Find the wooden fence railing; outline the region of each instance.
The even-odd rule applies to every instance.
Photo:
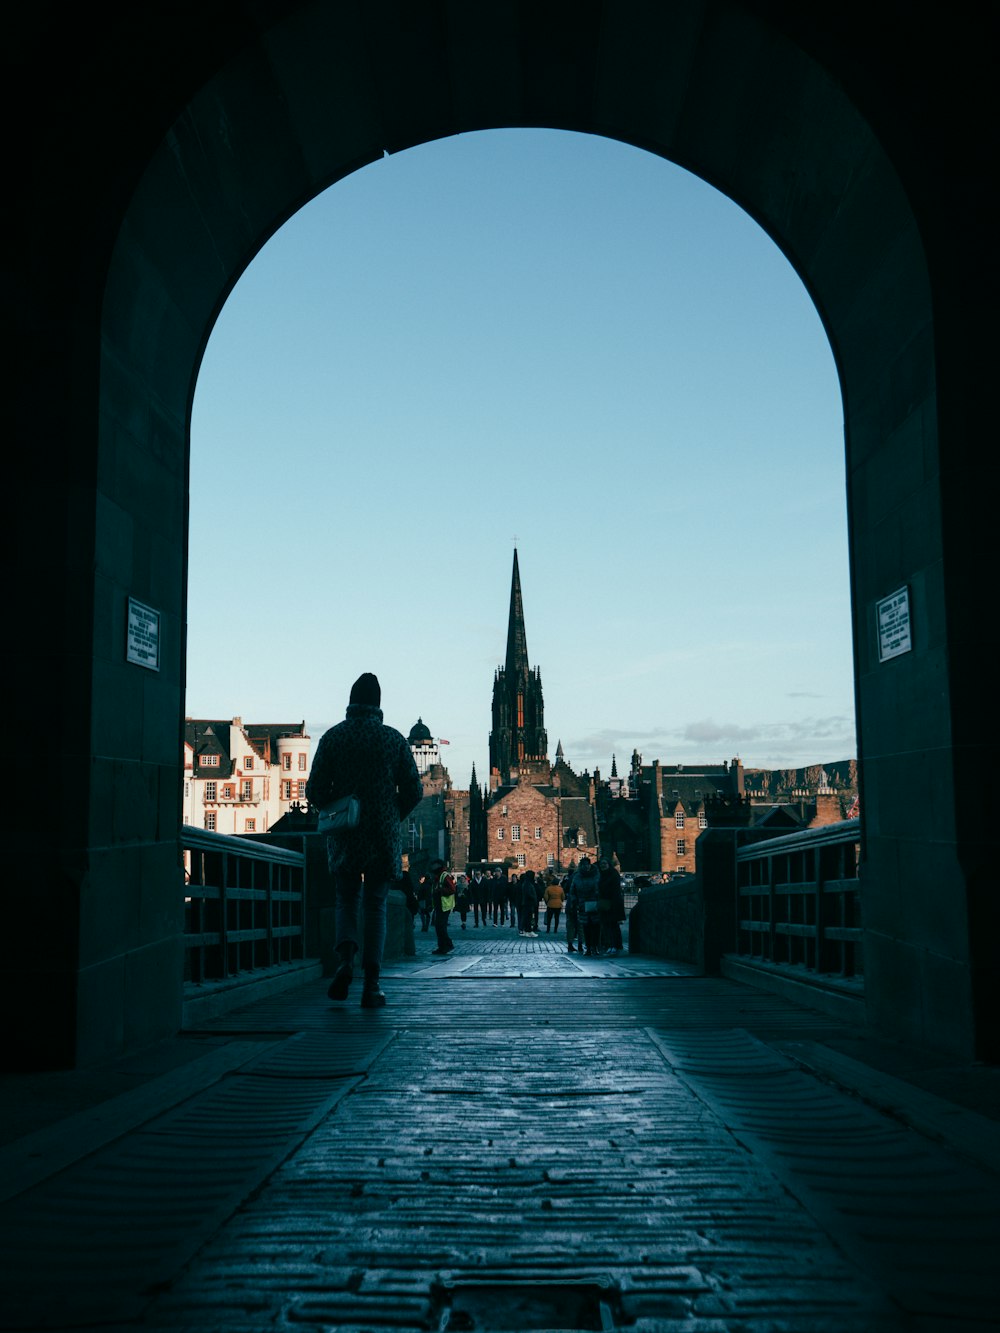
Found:
[[[305,883],[304,853],[183,825],[181,835],[185,869],[185,984],[192,985],[254,973],[304,958]]]

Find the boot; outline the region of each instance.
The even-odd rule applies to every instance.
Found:
[[[368,1008],[377,1008],[384,1007],[386,1003],[386,997],[380,986],[380,978],[377,972],[366,971],[361,999],[361,1007]]]
[[[328,998],[339,1001],[346,999],[353,979],[353,963],[355,948],[351,945],[346,945],[338,950],[340,961],[334,972],[328,991]]]

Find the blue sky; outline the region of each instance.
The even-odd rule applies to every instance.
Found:
[[[517,538],[530,660],[541,668],[551,753],[560,739],[574,768],[626,769],[633,748],[665,763],[742,759],[748,767],[791,767],[855,756],[842,409],[835,366],[820,320],[800,280],[768,236],[730,200],[677,166],[618,142],[554,131],[511,130],[459,136],[384,158],[334,186],[295,215],[256,256],[220,314],[201,368],[193,409],[187,714],[268,722],[306,720],[315,739],[342,716],[351,682],[364,669],[379,674],[386,720],[406,733],[419,716],[451,745],[442,752],[456,786],[486,780],[493,671],[503,662],[513,545]]]

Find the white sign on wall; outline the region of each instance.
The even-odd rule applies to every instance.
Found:
[[[908,587],[904,587],[878,602],[876,606],[876,615],[879,651],[879,661],[883,662],[910,651],[912,647],[909,596]]]
[[[160,613],[129,596],[128,602],[127,643],[126,657],[128,661],[152,670],[159,670],[159,637]]]

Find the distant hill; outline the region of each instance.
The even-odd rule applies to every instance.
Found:
[[[833,790],[857,794],[857,762],[854,758],[790,769],[744,769],[745,790],[764,792],[767,797],[774,799],[788,795],[797,790],[815,791],[822,783],[822,776],[825,771],[827,783]]]

